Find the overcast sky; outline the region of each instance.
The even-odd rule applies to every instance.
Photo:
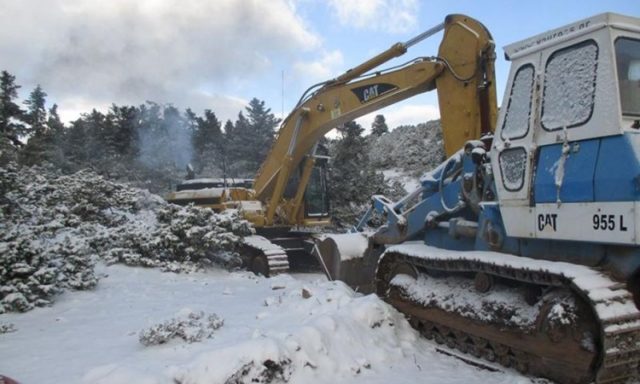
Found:
[[[346,0],[11,0],[0,0],[0,68],[16,75],[22,99],[39,83],[48,94],[48,104],[57,103],[63,117],[68,120],[94,108],[105,111],[111,103],[139,105],[147,100],[191,108],[200,115],[204,109],[212,109],[221,120],[234,119],[252,97],[260,98],[278,115],[289,111],[306,88],[316,82],[334,77],[399,41],[403,41],[440,22],[450,13],[465,13],[483,22],[492,33],[499,51],[497,69],[499,96],[501,100],[508,67],[501,52],[501,46],[606,10],[640,17],[640,0],[582,0],[490,1]],[[411,99],[382,111],[391,127],[401,124],[422,122],[438,117],[436,96],[432,93]],[[440,35],[410,50],[401,60],[436,54]],[[372,115],[358,120],[366,127],[370,126]]]

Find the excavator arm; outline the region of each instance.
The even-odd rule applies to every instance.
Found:
[[[448,156],[460,149],[467,140],[479,138],[482,134],[494,131],[497,112],[494,75],[495,54],[493,41],[487,29],[478,21],[463,15],[448,15],[443,23],[404,43],[397,43],[389,49],[338,77],[325,83],[307,97],[303,97],[296,107],[284,121],[268,156],[257,174],[254,185],[256,198],[267,205],[264,225],[274,225],[277,216],[278,222],[286,225],[301,224],[304,219],[300,213],[304,194],[314,163],[315,148],[318,142],[326,133],[347,122],[418,94],[437,89],[445,149]],[[391,70],[367,73],[382,64],[405,53],[408,47],[442,30],[444,34],[437,57],[423,57]],[[285,188],[292,174],[304,162],[301,175],[294,198],[288,201],[283,198]]]

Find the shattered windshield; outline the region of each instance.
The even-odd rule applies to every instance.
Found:
[[[616,39],[615,45],[617,66],[620,95],[622,111],[623,115],[627,115],[640,116],[640,41],[625,37]]]

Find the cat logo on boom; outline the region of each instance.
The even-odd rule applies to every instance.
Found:
[[[377,98],[386,93],[394,90],[398,88],[398,87],[392,84],[386,83],[377,83],[350,89],[358,98],[361,103],[365,103]]]

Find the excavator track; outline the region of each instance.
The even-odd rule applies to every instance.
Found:
[[[282,273],[289,272],[289,263],[286,251],[280,246],[273,243],[263,236],[253,235],[244,238],[241,247],[241,253],[245,266],[254,273],[269,277]]]
[[[466,353],[513,368],[530,375],[545,377],[561,383],[624,383],[638,379],[640,356],[640,313],[635,307],[632,296],[623,284],[610,278],[598,270],[589,267],[481,251],[460,252],[443,250],[416,242],[389,247],[380,260],[376,274],[377,294],[405,314],[412,325],[426,337]],[[454,288],[448,291],[439,289],[445,300],[450,299],[456,284],[487,292],[494,286],[503,290],[495,294],[499,297],[513,298],[520,294],[521,308],[514,312],[502,303],[487,303],[452,306],[450,302],[442,305],[424,283],[430,279],[440,284],[445,283]],[[522,322],[520,313],[533,313],[531,319]],[[493,316],[484,315],[487,305]],[[521,324],[514,324],[512,318],[521,320]]]

